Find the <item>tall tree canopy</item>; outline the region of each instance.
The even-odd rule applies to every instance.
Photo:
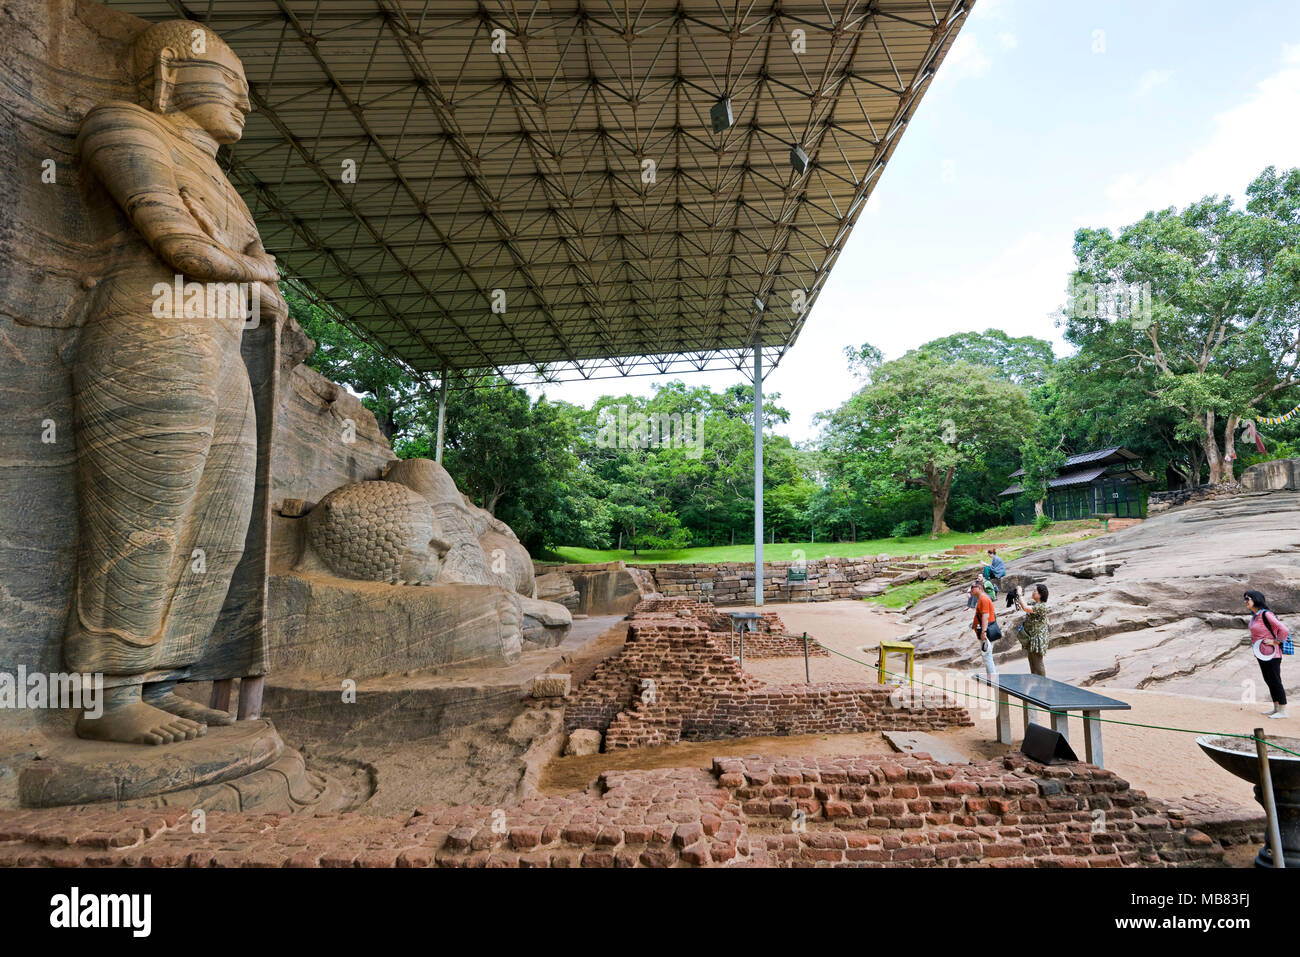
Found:
[[[1279,174],[1270,166],[1248,186],[1245,208],[1236,207],[1230,197],[1207,197],[1179,211],[1173,208],[1150,213],[1115,236],[1107,229],[1080,229],[1075,236],[1076,288],[1150,287],[1150,315],[1096,308],[1090,296],[1067,311],[1065,337],[1079,349],[1075,370],[1080,377],[1107,382],[1125,376],[1159,407],[1176,415],[1176,438],[1200,442],[1212,483],[1233,480],[1236,432],[1241,420],[1272,409],[1300,380],[1300,169]]]
[[[1048,341],[1029,336],[1013,337],[998,329],[989,329],[981,333],[973,332],[959,333],[928,342],[916,351],[946,362],[962,361],[989,368],[1010,382],[1030,388],[1045,384],[1054,362],[1053,348]]]
[[[1030,411],[1025,391],[990,368],[962,361],[946,362],[922,349],[876,367],[867,384],[837,410],[824,418],[827,445],[859,463],[860,493],[872,487],[887,492],[891,481],[923,486],[931,494],[931,537],[948,531],[946,514],[954,481],[960,469],[979,470],[995,447],[1012,442],[1028,423]]]

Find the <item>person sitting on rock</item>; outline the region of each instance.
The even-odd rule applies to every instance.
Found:
[[[1280,673],[1283,644],[1289,637],[1289,631],[1268,607],[1264,594],[1257,590],[1248,590],[1243,595],[1247,609],[1252,615],[1249,625],[1249,640],[1259,664],[1273,703],[1273,710],[1263,713],[1265,717],[1276,719],[1288,718],[1286,693]]]
[[[986,581],[992,582],[995,595],[998,583],[1006,574],[1006,566],[1002,558],[997,555],[996,548],[989,548],[987,552],[989,556],[989,564],[983,567],[983,576]]]

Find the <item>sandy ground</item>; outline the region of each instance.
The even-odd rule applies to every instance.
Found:
[[[1214,765],[1195,744],[1195,735],[1108,723],[1102,731],[1106,766],[1151,795],[1172,800],[1197,793],[1213,793],[1242,804],[1253,805],[1252,786]],[[909,628],[900,615],[859,600],[821,603],[765,605],[779,612],[791,633],[807,632],[829,648],[873,665],[871,669],[837,656],[810,659],[813,681],[847,681],[873,677],[878,641],[904,634]],[[1269,706],[1114,687],[1103,683],[1089,689],[1130,703],[1132,710],[1102,715],[1113,720],[1196,730],[1203,733],[1249,733],[1263,725],[1268,734],[1300,736],[1300,708],[1292,707],[1292,719],[1267,721],[1259,714]],[[986,689],[970,680],[971,671],[958,672],[918,663],[916,679],[963,692],[963,704],[971,711],[976,727],[936,733],[971,755],[993,756],[1008,749],[995,742],[995,708]],[[805,680],[803,658],[746,660],[746,670],[765,682],[780,683]],[[1082,757],[1083,719],[1070,719],[1071,743]],[[1000,672],[1028,673],[1027,659],[1022,658],[998,664]],[[1085,644],[1062,648],[1076,670],[1076,659],[1087,655]],[[1022,736],[1022,716],[1013,713],[1013,735]],[[1053,677],[1053,654],[1048,653],[1047,671]]]

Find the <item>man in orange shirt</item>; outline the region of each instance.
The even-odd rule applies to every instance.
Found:
[[[971,583],[969,591],[976,603],[974,618],[971,625],[980,643],[980,650],[983,657],[987,675],[990,679],[995,678],[997,673],[992,651],[992,644],[1001,637],[1000,626],[997,625],[995,609],[992,599],[986,594],[981,581],[977,579]]]

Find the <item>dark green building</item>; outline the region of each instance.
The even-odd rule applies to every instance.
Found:
[[[1048,494],[1044,503],[1044,513],[1053,520],[1083,519],[1100,514],[1122,517],[1145,517],[1146,494],[1143,487],[1154,483],[1154,478],[1141,469],[1141,461],[1135,454],[1121,447],[1112,447],[1069,457],[1057,477],[1050,480]],[[1014,521],[1018,524],[1031,524],[1035,518],[1034,505],[1016,501],[1014,505]],[[1020,496],[1023,487],[1016,483],[1001,493],[1001,497]],[[1024,475],[1022,468],[1011,475],[1012,479]]]

